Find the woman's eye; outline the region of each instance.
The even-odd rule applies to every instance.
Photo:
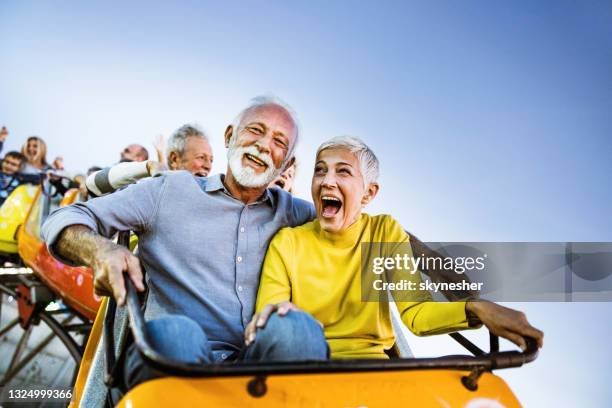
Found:
[[[315,173],[323,173],[324,171],[325,170],[321,167],[315,167]]]
[[[343,168],[338,171],[338,172],[344,174],[350,175],[352,173],[348,170],[350,169]]]

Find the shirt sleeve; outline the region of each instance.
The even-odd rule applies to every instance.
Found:
[[[291,243],[290,233],[288,229],[284,229],[278,232],[270,243],[263,266],[262,271],[256,304],[256,313],[260,312],[267,304],[276,304],[285,301],[291,301],[291,282],[288,269],[286,255],[294,253]]]
[[[139,235],[148,229],[157,212],[166,183],[166,177],[161,176],[142,181],[110,195],[93,199],[84,203],[77,203],[54,211],[46,220],[42,227],[42,235],[51,254],[64,263],[74,265],[70,261],[60,257],[55,250],[55,245],[59,236],[64,229],[71,225],[84,225],[103,236],[109,238],[119,231],[132,231]]]

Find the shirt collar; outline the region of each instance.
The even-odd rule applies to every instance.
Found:
[[[224,175],[222,174],[215,174],[215,175],[208,177],[205,188],[205,192],[212,192],[221,190],[229,196],[232,197],[228,190],[225,187],[223,183]],[[276,203],[276,198],[269,188],[265,190],[265,191],[260,198],[252,204],[260,204],[269,200],[273,208]]]

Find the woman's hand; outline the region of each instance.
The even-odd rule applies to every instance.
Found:
[[[270,316],[275,312],[281,317],[286,315],[291,311],[300,311],[300,309],[292,303],[287,301],[276,304],[267,304],[260,313],[255,313],[245,330],[244,337],[246,346],[252,344],[256,337],[256,333],[257,329],[264,328]]]
[[[528,321],[525,314],[522,312],[502,306],[492,302],[480,300],[466,302],[466,312],[474,315],[488,328],[491,333],[507,339],[511,341],[520,347],[524,351],[527,346],[524,337],[530,337],[536,340],[539,348],[543,347],[543,341],[544,333],[531,325]]]

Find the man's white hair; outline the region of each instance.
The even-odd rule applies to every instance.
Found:
[[[247,107],[242,110],[235,118],[232,123],[233,131],[229,144],[232,146],[236,139],[238,132],[238,128],[245,115],[255,109],[259,108],[266,105],[274,105],[279,106],[285,110],[289,115],[295,127],[295,139],[293,143],[290,147],[283,163],[283,165],[293,156],[299,139],[299,130],[300,128],[296,113],[291,106],[279,98],[273,95],[266,95],[262,96],[258,96],[252,99]]]
[[[175,131],[169,139],[167,143],[166,152],[166,158],[169,163],[170,159],[170,152],[177,152],[181,158],[185,151],[186,140],[190,137],[197,137],[202,139],[208,142],[208,138],[205,134],[197,125],[191,124],[185,124]]]
[[[358,160],[360,165],[360,169],[364,179],[364,184],[366,188],[371,183],[376,183],[379,176],[379,162],[373,151],[359,138],[351,136],[337,136],[321,144],[317,150],[316,156],[318,157],[319,153],[328,149],[345,149],[351,152]]]

